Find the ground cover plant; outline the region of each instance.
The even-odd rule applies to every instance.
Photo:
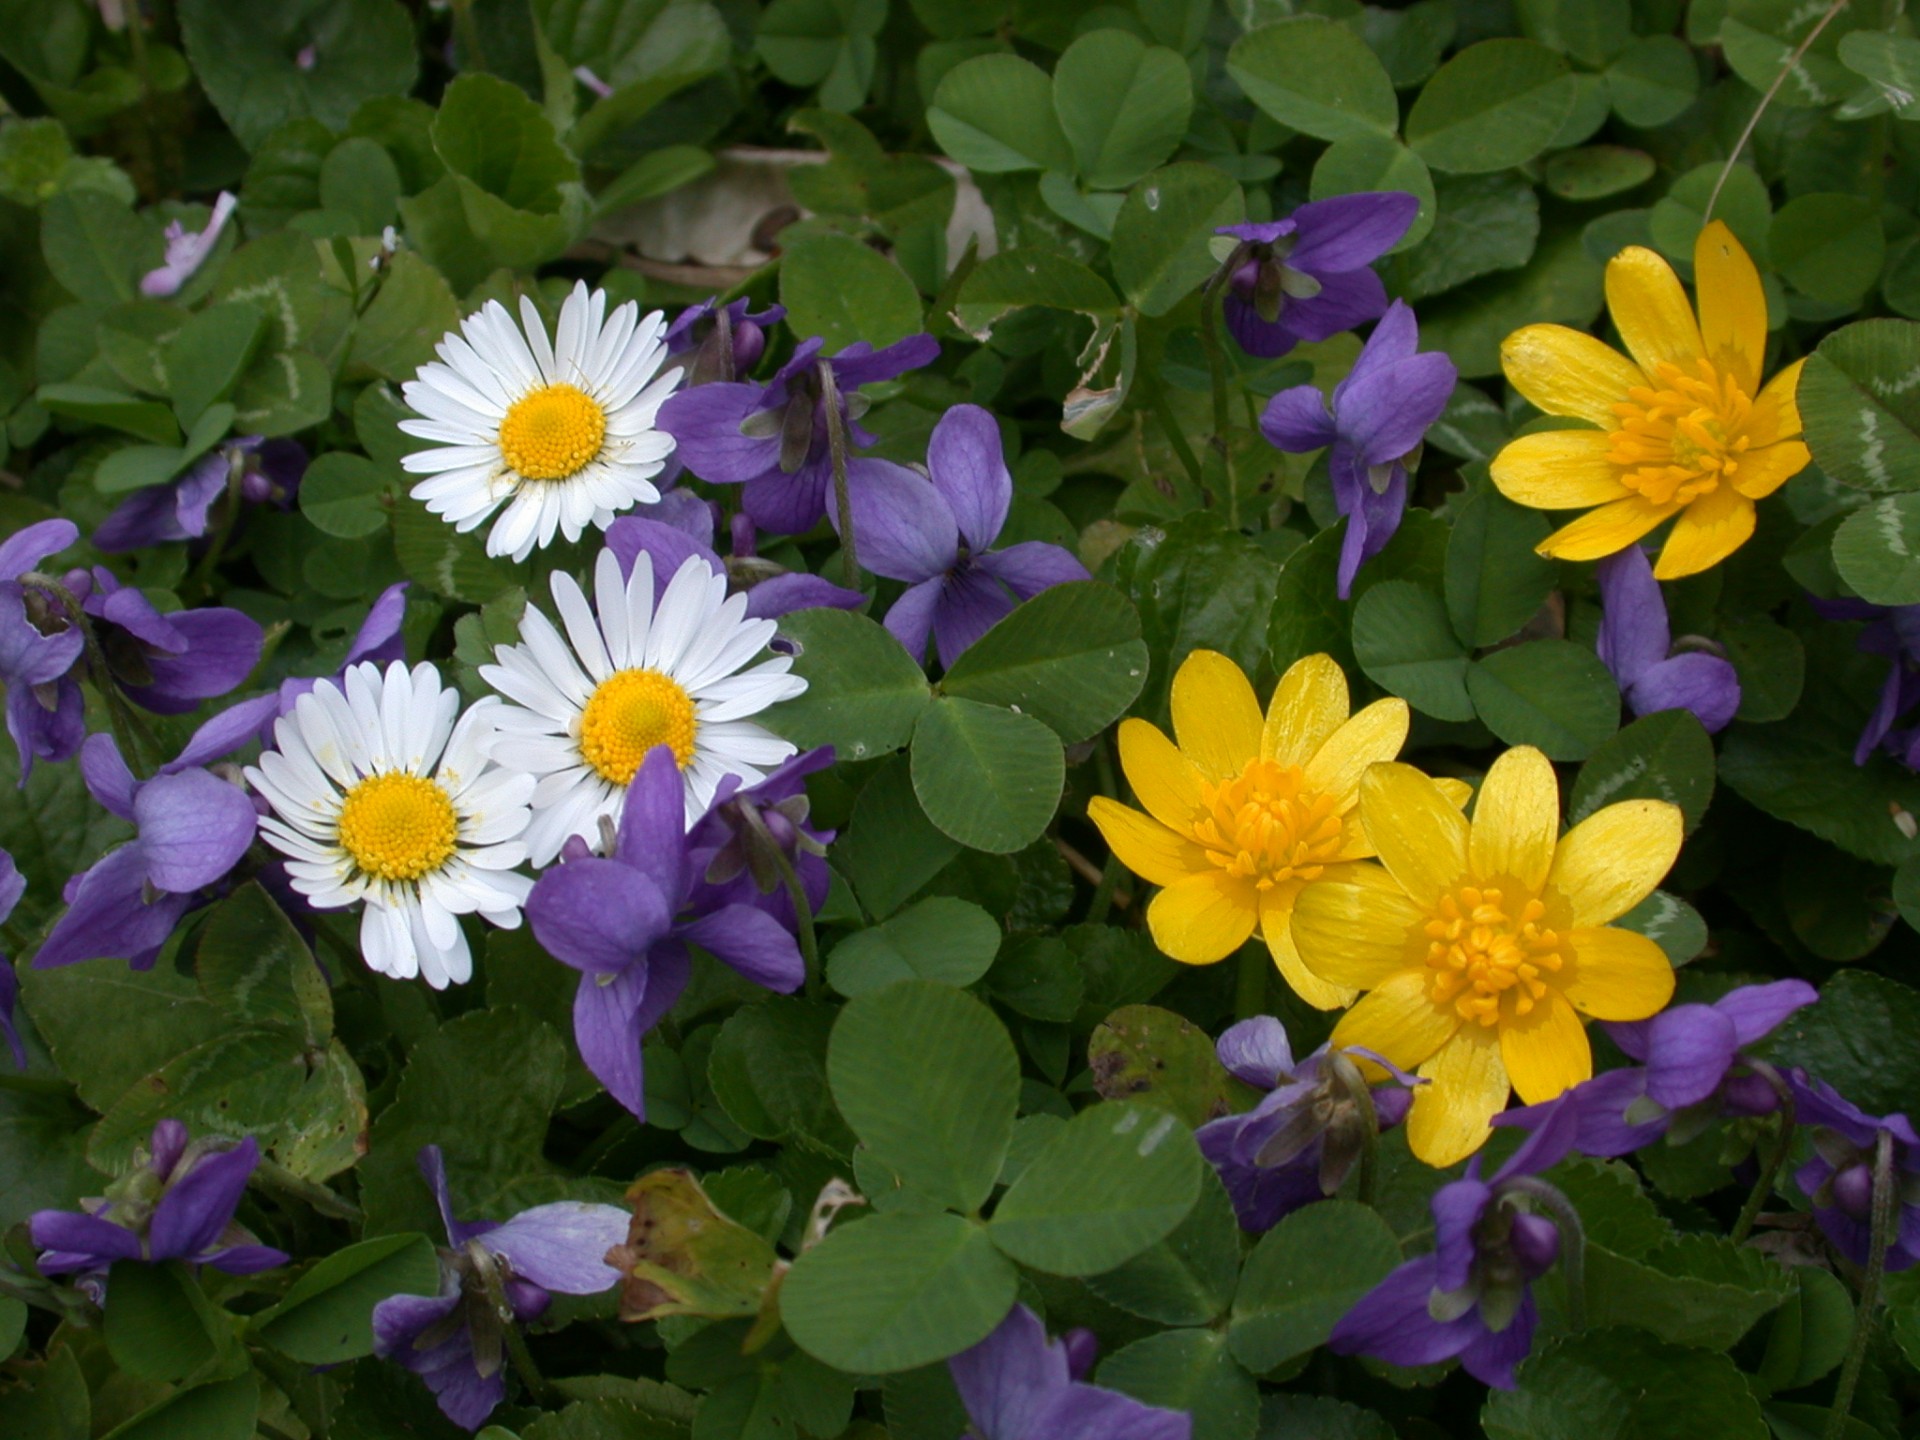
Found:
[[[1897,0],[1117,0],[98,0],[0,3],[0,665],[8,733],[0,841],[0,1434],[11,1440],[958,1440],[1898,1439],[1920,1425],[1920,241],[1920,42]]]

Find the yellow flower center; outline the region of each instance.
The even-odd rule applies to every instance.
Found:
[[[1724,482],[1730,484],[1753,441],[1745,432],[1753,402],[1733,377],[1716,369],[1709,360],[1699,358],[1693,375],[1666,361],[1657,366],[1658,385],[1631,388],[1628,400],[1612,407],[1620,421],[1610,433],[1609,459],[1619,469],[1621,483],[1656,504],[1686,504],[1707,494]]]
[[[338,817],[339,843],[363,873],[385,881],[411,881],[439,868],[455,852],[458,826],[453,804],[445,789],[435,781],[399,771],[373,775],[356,783],[346,795]]]
[[[587,762],[605,779],[622,787],[630,783],[648,753],[661,744],[670,746],[678,766],[684,769],[693,758],[697,725],[693,701],[678,683],[653,669],[637,668],[618,672],[599,685],[586,703],[581,717],[580,750]]]
[[[552,481],[569,478],[599,455],[606,432],[606,414],[597,402],[570,384],[560,383],[534,390],[514,403],[500,424],[497,440],[506,461],[518,475],[528,479]]]
[[[1545,925],[1547,906],[1540,898],[1524,897],[1520,890],[1462,885],[1442,898],[1424,927],[1430,998],[1438,1005],[1452,1004],[1462,1019],[1490,1028],[1501,1021],[1503,1002],[1511,1000],[1506,1019],[1525,1017],[1545,996],[1549,987],[1544,977],[1562,970],[1564,936]]]
[[[1252,880],[1264,892],[1293,881],[1306,882],[1319,878],[1324,866],[1338,858],[1344,836],[1342,819],[1333,797],[1307,787],[1301,768],[1256,758],[1236,777],[1217,785],[1201,783],[1205,814],[1194,825],[1193,837],[1207,852],[1211,860],[1229,875]]]

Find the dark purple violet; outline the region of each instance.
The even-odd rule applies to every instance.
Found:
[[[85,636],[61,593],[61,582],[38,571],[42,562],[78,542],[79,529],[66,519],[50,519],[27,526],[0,544],[0,682],[7,690],[7,726],[20,758],[20,784],[24,785],[35,758],[59,763],[72,757],[85,734],[84,697],[73,673],[85,654]]]
[[[1215,233],[1233,243],[1215,242],[1225,273],[1224,317],[1229,330],[1246,354],[1275,359],[1302,342],[1317,342],[1381,316],[1388,304],[1383,282],[1369,266],[1402,238],[1418,216],[1419,203],[1415,196],[1398,192],[1368,192],[1309,202],[1278,221],[1224,226]]]
[[[1856,1265],[1867,1266],[1871,1249],[1874,1175],[1883,1136],[1890,1149],[1893,1223],[1884,1267],[1891,1274],[1920,1262],[1920,1137],[1905,1112],[1873,1117],[1840,1095],[1832,1086],[1796,1070],[1790,1078],[1798,1122],[1813,1129],[1813,1154],[1795,1173],[1796,1184],[1811,1203],[1816,1223],[1836,1249]]]
[[[1200,1148],[1222,1179],[1242,1228],[1258,1234],[1299,1208],[1337,1192],[1380,1131],[1403,1121],[1412,1101],[1410,1087],[1421,1082],[1367,1052],[1359,1053],[1390,1071],[1389,1082],[1371,1087],[1352,1058],[1323,1045],[1296,1064],[1282,1022],[1260,1015],[1235,1024],[1220,1036],[1216,1048],[1221,1064],[1238,1079],[1268,1093],[1251,1111],[1211,1121],[1195,1132]]]
[[[1813,609],[1831,621],[1866,621],[1855,644],[1860,651],[1885,657],[1891,662],[1878,700],[1857,743],[1853,763],[1862,766],[1876,749],[1883,750],[1910,770],[1920,770],[1920,724],[1901,728],[1898,723],[1920,705],[1920,604],[1886,607],[1853,598],[1829,601],[1809,597]]]
[[[238,498],[250,504],[271,504],[283,511],[291,509],[308,462],[307,451],[295,441],[249,436],[236,438],[203,457],[175,482],[140,489],[120,504],[94,532],[91,542],[104,553],[119,553],[157,544],[203,539],[209,531],[211,513],[237,477]]]
[[[127,697],[145,709],[161,714],[184,714],[196,709],[202,701],[228,694],[246,679],[260,659],[264,637],[258,622],[229,607],[204,607],[161,614],[138,588],[121,584],[105,567],[70,571],[64,580],[69,590],[81,600],[113,681]]]
[[[966,1435],[973,1440],[1190,1440],[1193,1422],[1189,1415],[1146,1404],[1119,1392],[1088,1384],[1081,1378],[1090,1368],[1096,1349],[1090,1332],[1077,1331],[1050,1343],[1042,1320],[1024,1305],[1016,1304],[999,1326],[982,1341],[947,1360],[948,1368],[971,1423]]]
[[[1700,649],[1673,653],[1667,608],[1647,554],[1637,545],[1631,545],[1598,563],[1596,573],[1604,612],[1595,648],[1616,681],[1629,707],[1637,717],[1675,708],[1691,711],[1710,734],[1730,724],[1741,703],[1741,689],[1735,668],[1724,657]]]
[[[657,424],[676,440],[676,453],[693,473],[709,483],[742,485],[742,506],[760,528],[784,535],[808,530],[822,518],[833,479],[822,368],[830,371],[849,445],[870,446],[875,438],[856,423],[863,406],[856,392],[863,385],[891,379],[932,362],[939,354],[939,345],[930,335],[915,335],[877,351],[862,341],[827,359],[819,337],[805,340],[768,384],[718,381],[681,390],[662,405]],[[855,460],[849,462],[849,485],[863,483],[865,467],[879,462]]]

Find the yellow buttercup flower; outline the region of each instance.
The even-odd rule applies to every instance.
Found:
[[[1525,506],[1554,510],[1596,507],[1548,537],[1538,548],[1543,555],[1570,560],[1602,559],[1631,545],[1670,517],[1677,517],[1655,567],[1656,578],[1675,579],[1702,571],[1723,560],[1750,537],[1755,527],[1754,505],[1810,463],[1795,400],[1799,360],[1760,385],[1768,322],[1765,296],[1754,264],[1723,222],[1704,227],[1694,247],[1698,319],[1671,265],[1649,249],[1629,246],[1609,263],[1605,279],[1609,310],[1632,360],[1586,333],[1551,324],[1528,325],[1508,336],[1501,349],[1506,377],[1526,398],[1548,414],[1586,420],[1600,428],[1533,433],[1510,442],[1492,460],[1492,479],[1505,496]]]
[[[1180,666],[1170,690],[1175,742],[1149,722],[1129,718],[1117,733],[1122,766],[1146,813],[1104,797],[1094,798],[1088,812],[1116,856],[1134,873],[1163,888],[1147,910],[1154,942],[1171,958],[1190,964],[1216,963],[1239,948],[1258,926],[1283,976],[1304,999],[1325,1010],[1351,1003],[1357,992],[1347,983],[1322,980],[1303,966],[1293,949],[1287,921],[1298,896],[1320,883],[1353,875],[1374,851],[1356,816],[1360,780],[1370,764],[1397,756],[1408,732],[1409,709],[1402,699],[1383,699],[1350,716],[1345,674],[1325,653],[1301,659],[1282,676],[1263,719],[1253,688],[1236,663],[1216,652],[1197,649]]]
[[[1291,932],[1301,961],[1326,984],[1369,991],[1337,1025],[1329,1042],[1337,1049],[1364,1048],[1430,1081],[1416,1091],[1407,1125],[1412,1152],[1431,1165],[1448,1166],[1479,1149],[1512,1089],[1527,1103],[1545,1103],[1592,1075],[1592,1058],[1582,1019],[1639,1020],[1660,1011],[1675,990],[1672,966],[1653,940],[1608,924],[1651,894],[1679,853],[1683,825],[1678,807],[1656,800],[1629,800],[1605,807],[1560,836],[1559,792],[1552,767],[1538,749],[1516,746],[1497,759],[1481,786],[1470,823],[1432,779],[1405,764],[1375,764],[1361,782],[1360,816],[1382,862],[1308,888],[1295,904]]]

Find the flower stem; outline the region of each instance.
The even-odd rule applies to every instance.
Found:
[[[1750,1235],[1762,1209],[1772,1194],[1779,1175],[1791,1150],[1796,1125],[1790,1097],[1785,1107],[1779,1112],[1780,1120],[1777,1136],[1728,1238],[1736,1245],[1744,1243]]]
[[[1249,1019],[1266,1013],[1266,1001],[1269,975],[1273,967],[1271,956],[1262,945],[1250,943],[1243,946],[1239,952],[1234,1013],[1236,1020]]]
[[[823,360],[817,365],[827,426],[837,519],[842,549],[842,581],[849,588],[859,589],[859,572],[853,514],[851,508],[847,471],[848,463],[844,416],[836,380],[833,374],[831,363]]]
[[[1238,529],[1238,497],[1232,465],[1228,436],[1231,412],[1224,347],[1219,334],[1225,292],[1224,266],[1202,292],[1202,339],[1208,362],[1213,404],[1214,433],[1210,442],[1221,462],[1225,485],[1229,525]]]
[[[1853,1331],[1822,1440],[1843,1440],[1847,1430],[1852,1403],[1872,1335],[1888,1249],[1892,1239],[1897,1206],[1893,1135],[1883,1128],[1877,1134],[1873,1174],[1869,1254],[1860,1289]]]
[[[1559,1261],[1567,1296],[1567,1319],[1571,1331],[1585,1329],[1584,1229],[1577,1210],[1558,1187],[1534,1176],[1519,1174],[1501,1183],[1501,1190],[1523,1194],[1549,1213],[1562,1234]]]
[[[1830,21],[1847,5],[1848,0],[1832,0],[1826,10],[1783,63],[1769,86],[1760,99],[1716,180],[1703,213],[1703,224],[1712,220],[1715,206],[1723,187],[1756,129],[1760,119],[1788,76],[1798,67],[1802,59]]]

